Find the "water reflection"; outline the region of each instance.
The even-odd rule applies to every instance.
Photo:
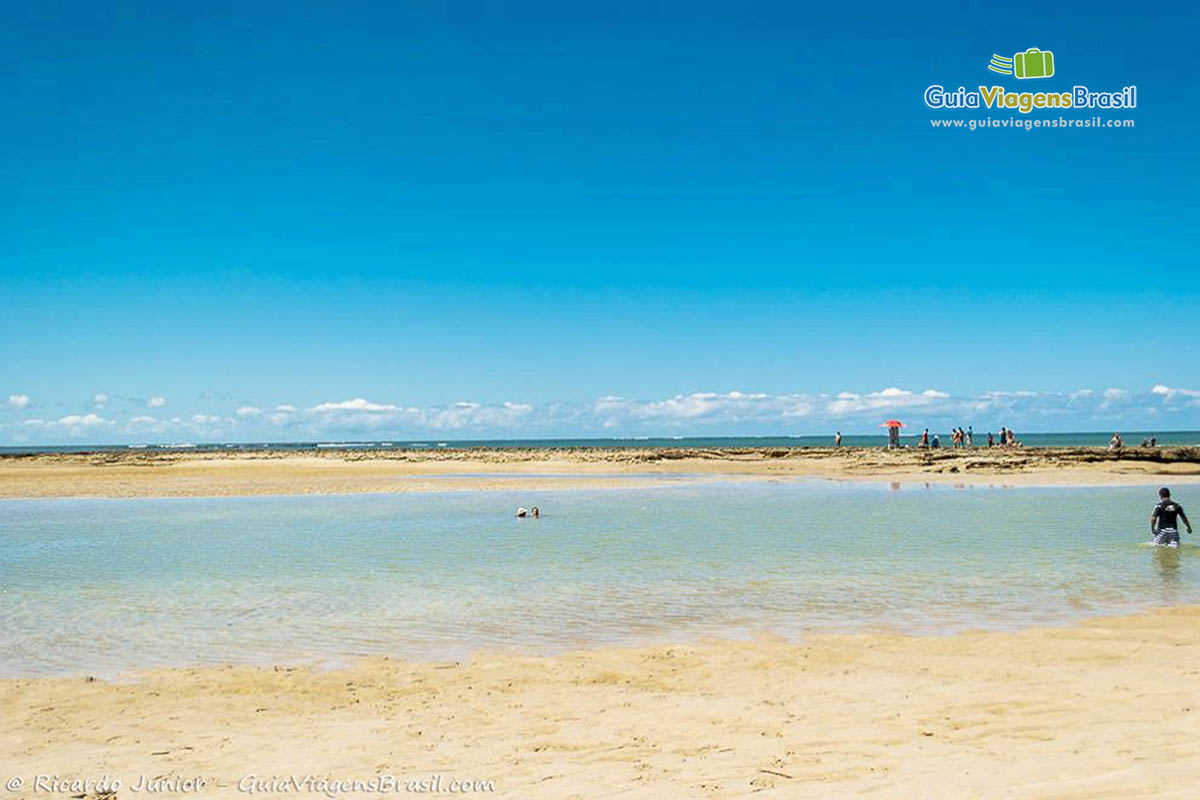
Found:
[[[1173,597],[1179,590],[1181,583],[1181,572],[1180,549],[1173,547],[1154,547],[1155,561],[1159,576],[1168,592],[1168,597]]]

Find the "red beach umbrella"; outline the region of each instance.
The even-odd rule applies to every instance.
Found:
[[[888,449],[900,447],[899,429],[906,426],[898,420],[893,419],[881,424],[881,427],[885,427],[889,429],[888,444]]]

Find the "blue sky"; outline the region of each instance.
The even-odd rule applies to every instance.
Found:
[[[1197,320],[1196,8],[1188,5],[1006,4],[1002,13],[974,4],[868,4],[842,9],[786,3],[703,4],[285,3],[179,7],[148,3],[15,6],[0,34],[5,125],[0,129],[0,253],[0,442],[244,440],[365,436],[519,436],[866,432],[894,413],[920,424],[1016,425],[1022,429],[1200,428],[1200,332]],[[1021,117],[1015,112],[934,112],[922,102],[929,84],[1026,90],[1138,86],[1138,108],[1103,113],[1136,121],[1132,130],[933,130],[931,118]],[[986,71],[990,54],[1052,49],[1057,76],[1020,82]]]

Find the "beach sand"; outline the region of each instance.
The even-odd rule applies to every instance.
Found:
[[[0,457],[0,497],[137,497],[379,493],[549,488],[603,488],[659,485],[676,480],[810,477],[988,485],[1101,485],[1200,482],[1200,448],[1128,448],[1118,455],[1099,448],[1058,448],[888,451],[880,448],[619,449],[515,449],[332,451],[306,452],[282,451],[232,453],[128,451],[130,452]]]
[[[385,773],[412,780],[433,777],[495,781],[494,796],[528,798],[843,797],[1192,798],[1200,779],[1200,608],[1189,606],[1120,618],[1096,618],[1073,627],[921,638],[886,634],[819,635],[794,644],[775,639],[571,653],[548,659],[482,653],[465,664],[410,664],[375,658],[336,672],[293,668],[210,668],[157,670],[117,684],[78,678],[0,680],[5,725],[0,737],[1,780],[22,776],[27,786],[8,795],[32,800],[35,774],[70,779],[120,778],[128,788],[143,779],[204,779],[198,797],[245,797],[243,775],[363,780]]]

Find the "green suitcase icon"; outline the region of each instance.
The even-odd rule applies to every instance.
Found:
[[[1014,58],[1014,74],[1018,79],[1041,78],[1054,76],[1054,60],[1052,51],[1041,51],[1036,48],[1030,48],[1023,53],[1015,53]]]

